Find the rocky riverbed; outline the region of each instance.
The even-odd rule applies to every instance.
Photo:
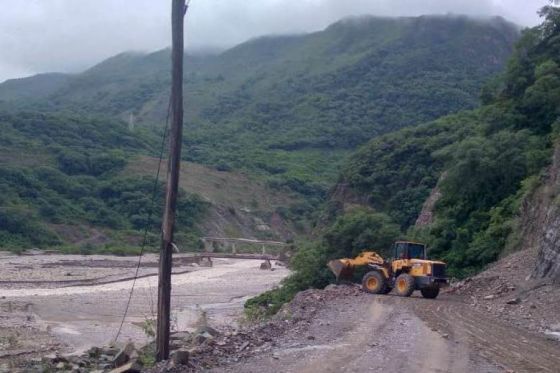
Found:
[[[0,367],[8,368],[12,364],[54,353],[81,353],[94,346],[105,346],[114,341],[130,292],[138,258],[128,258],[108,256],[73,256],[51,255],[17,256],[1,255],[0,262]],[[188,254],[175,256],[172,292],[172,330],[177,331],[193,331],[202,313],[211,324],[217,327],[235,325],[242,316],[242,309],[245,299],[275,286],[289,274],[289,270],[281,266],[273,266],[272,270],[261,270],[259,260],[214,259],[212,267],[200,267],[188,260]],[[149,255],[143,259],[128,313],[117,342],[122,343],[131,340],[140,346],[149,340],[148,336],[154,316],[157,299],[157,256]]]

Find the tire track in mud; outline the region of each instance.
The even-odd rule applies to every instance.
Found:
[[[489,365],[478,356],[473,358],[467,344],[455,344],[432,330],[414,313],[412,305],[416,299],[404,299],[399,297],[370,295],[365,293],[358,296],[344,297],[330,300],[313,318],[302,322],[307,327],[296,334],[289,331],[275,341],[275,346],[270,352],[255,355],[241,362],[227,366],[217,367],[213,372],[256,372],[269,371],[290,373],[341,372],[447,372],[451,373],[494,372],[498,369]],[[314,336],[311,340],[307,339],[308,334]]]
[[[531,333],[512,325],[507,324],[473,309],[468,305],[449,297],[444,296],[436,301],[424,301],[420,299],[414,304],[414,312],[429,325],[434,328],[444,331],[459,343],[464,342],[468,343],[475,352],[504,369],[520,372],[548,372],[555,373],[560,371],[560,344]]]

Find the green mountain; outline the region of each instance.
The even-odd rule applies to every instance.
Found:
[[[60,89],[71,79],[71,76],[67,74],[57,73],[47,73],[45,74],[39,74],[31,77],[7,80],[0,85],[0,103],[6,102],[10,103],[15,100],[35,100],[38,98],[46,98]]]
[[[226,169],[248,169],[255,172],[279,176],[276,182],[306,189],[299,184],[319,181],[324,185],[334,179],[339,161],[355,147],[378,135],[423,122],[463,109],[476,107],[483,82],[502,69],[518,35],[518,28],[499,18],[481,21],[458,16],[405,18],[382,18],[369,16],[343,20],[319,32],[303,35],[264,37],[249,41],[217,55],[185,57],[186,116],[185,159]],[[126,53],[111,58],[83,73],[69,78],[63,86],[32,104],[44,110],[68,109],[81,113],[102,113],[144,125],[161,126],[165,118],[169,81],[169,50],[147,55]],[[0,97],[6,97],[11,88],[0,84]]]
[[[143,229],[148,228],[148,250],[157,247],[164,195],[162,178],[166,171],[165,161],[162,166],[159,183],[153,184],[158,164],[158,151],[161,141],[150,131],[139,129],[132,132],[124,122],[97,116],[80,116],[73,114],[19,112],[15,114],[0,113],[0,239],[0,248],[18,251],[30,247],[52,248],[81,253],[104,252],[120,253],[137,252],[143,239]],[[179,247],[195,250],[199,248],[199,236],[205,235],[253,237],[285,240],[299,231],[279,213],[283,210],[302,203],[297,197],[268,188],[262,180],[237,172],[224,172],[183,161],[175,240]]]
[[[504,72],[485,86],[482,97],[484,105],[477,109],[446,116],[437,120],[375,138],[360,148],[344,165],[337,184],[331,191],[315,241],[303,246],[292,260],[294,272],[281,287],[249,300],[245,305],[249,314],[274,313],[299,290],[311,287],[323,287],[335,279],[324,264],[335,258],[353,257],[364,250],[375,250],[386,256],[391,242],[399,238],[414,239],[428,243],[431,257],[447,260],[451,276],[461,277],[473,274],[505,252],[521,249],[529,240],[540,240],[547,251],[540,251],[540,266],[535,272],[553,273],[558,251],[555,230],[558,220],[557,209],[549,205],[558,203],[558,182],[558,165],[549,168],[553,148],[560,149],[560,9],[550,6],[542,9],[543,25],[524,31]],[[547,227],[534,226],[535,220],[547,223]],[[522,232],[534,232],[531,238],[522,237]],[[550,212],[557,214],[548,219]]]
[[[343,167],[339,184],[332,196],[330,210],[334,217],[343,221],[353,215],[352,206],[359,205],[385,215],[390,222],[401,228],[401,234],[419,238],[430,243],[432,255],[449,261],[453,274],[460,276],[471,274],[496,259],[505,250],[517,250],[520,240],[521,222],[519,218],[523,207],[540,182],[551,160],[552,149],[557,142],[560,126],[560,11],[555,8],[546,8],[546,18],[542,26],[525,31],[501,77],[488,83],[484,91],[485,104],[478,109],[444,117],[438,120],[376,138],[357,151]],[[416,221],[423,209],[431,216],[425,221]]]
[[[301,35],[256,38],[217,55],[185,56],[185,148],[184,155],[186,174],[179,227],[184,234],[178,242],[193,247],[197,235],[208,233],[281,239],[307,232],[329,185],[336,180],[337,170],[354,148],[377,136],[419,124],[459,110],[477,107],[483,82],[502,70],[518,36],[518,28],[499,18],[480,20],[451,16],[445,17],[391,18],[365,17],[343,20],[319,32]],[[76,246],[105,243],[137,244],[150,211],[151,186],[167,104],[169,87],[169,50],[148,54],[124,53],[109,59],[78,75],[47,74],[0,83],[0,207],[4,212],[0,219],[1,246],[14,248],[70,244]],[[160,205],[154,211],[153,232],[157,231]],[[190,177],[200,182],[189,183]]]

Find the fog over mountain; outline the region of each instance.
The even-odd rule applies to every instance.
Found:
[[[122,0],[85,0],[81,1],[61,0],[0,0],[1,11],[0,16],[0,81],[50,71],[74,72],[82,70],[107,57],[126,50],[155,50],[169,45],[169,1],[137,0],[133,2]],[[407,16],[454,13],[476,16],[489,16],[500,15],[523,26],[531,26],[538,23],[537,10],[548,2],[540,0],[374,0],[192,0],[186,23],[186,43],[189,50],[222,49],[259,35],[309,32],[319,30],[341,18],[354,15],[369,14],[384,16]]]

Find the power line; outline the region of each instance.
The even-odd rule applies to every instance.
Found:
[[[165,149],[165,145],[168,129],[171,106],[171,100],[169,100],[164,130],[162,136],[162,138],[158,166],[154,182],[151,201],[147,219],[144,230],[143,239],[133,281],[125,309],[117,332],[114,341],[116,342],[122,330],[130,305],[138,275],[141,264],[142,256],[145,250],[145,246],[147,245],[149,228],[150,228],[155,205],[155,201],[157,197],[158,186],[159,182],[159,177],[161,170],[161,166]],[[150,308],[153,314],[153,302],[152,293],[150,290]]]

